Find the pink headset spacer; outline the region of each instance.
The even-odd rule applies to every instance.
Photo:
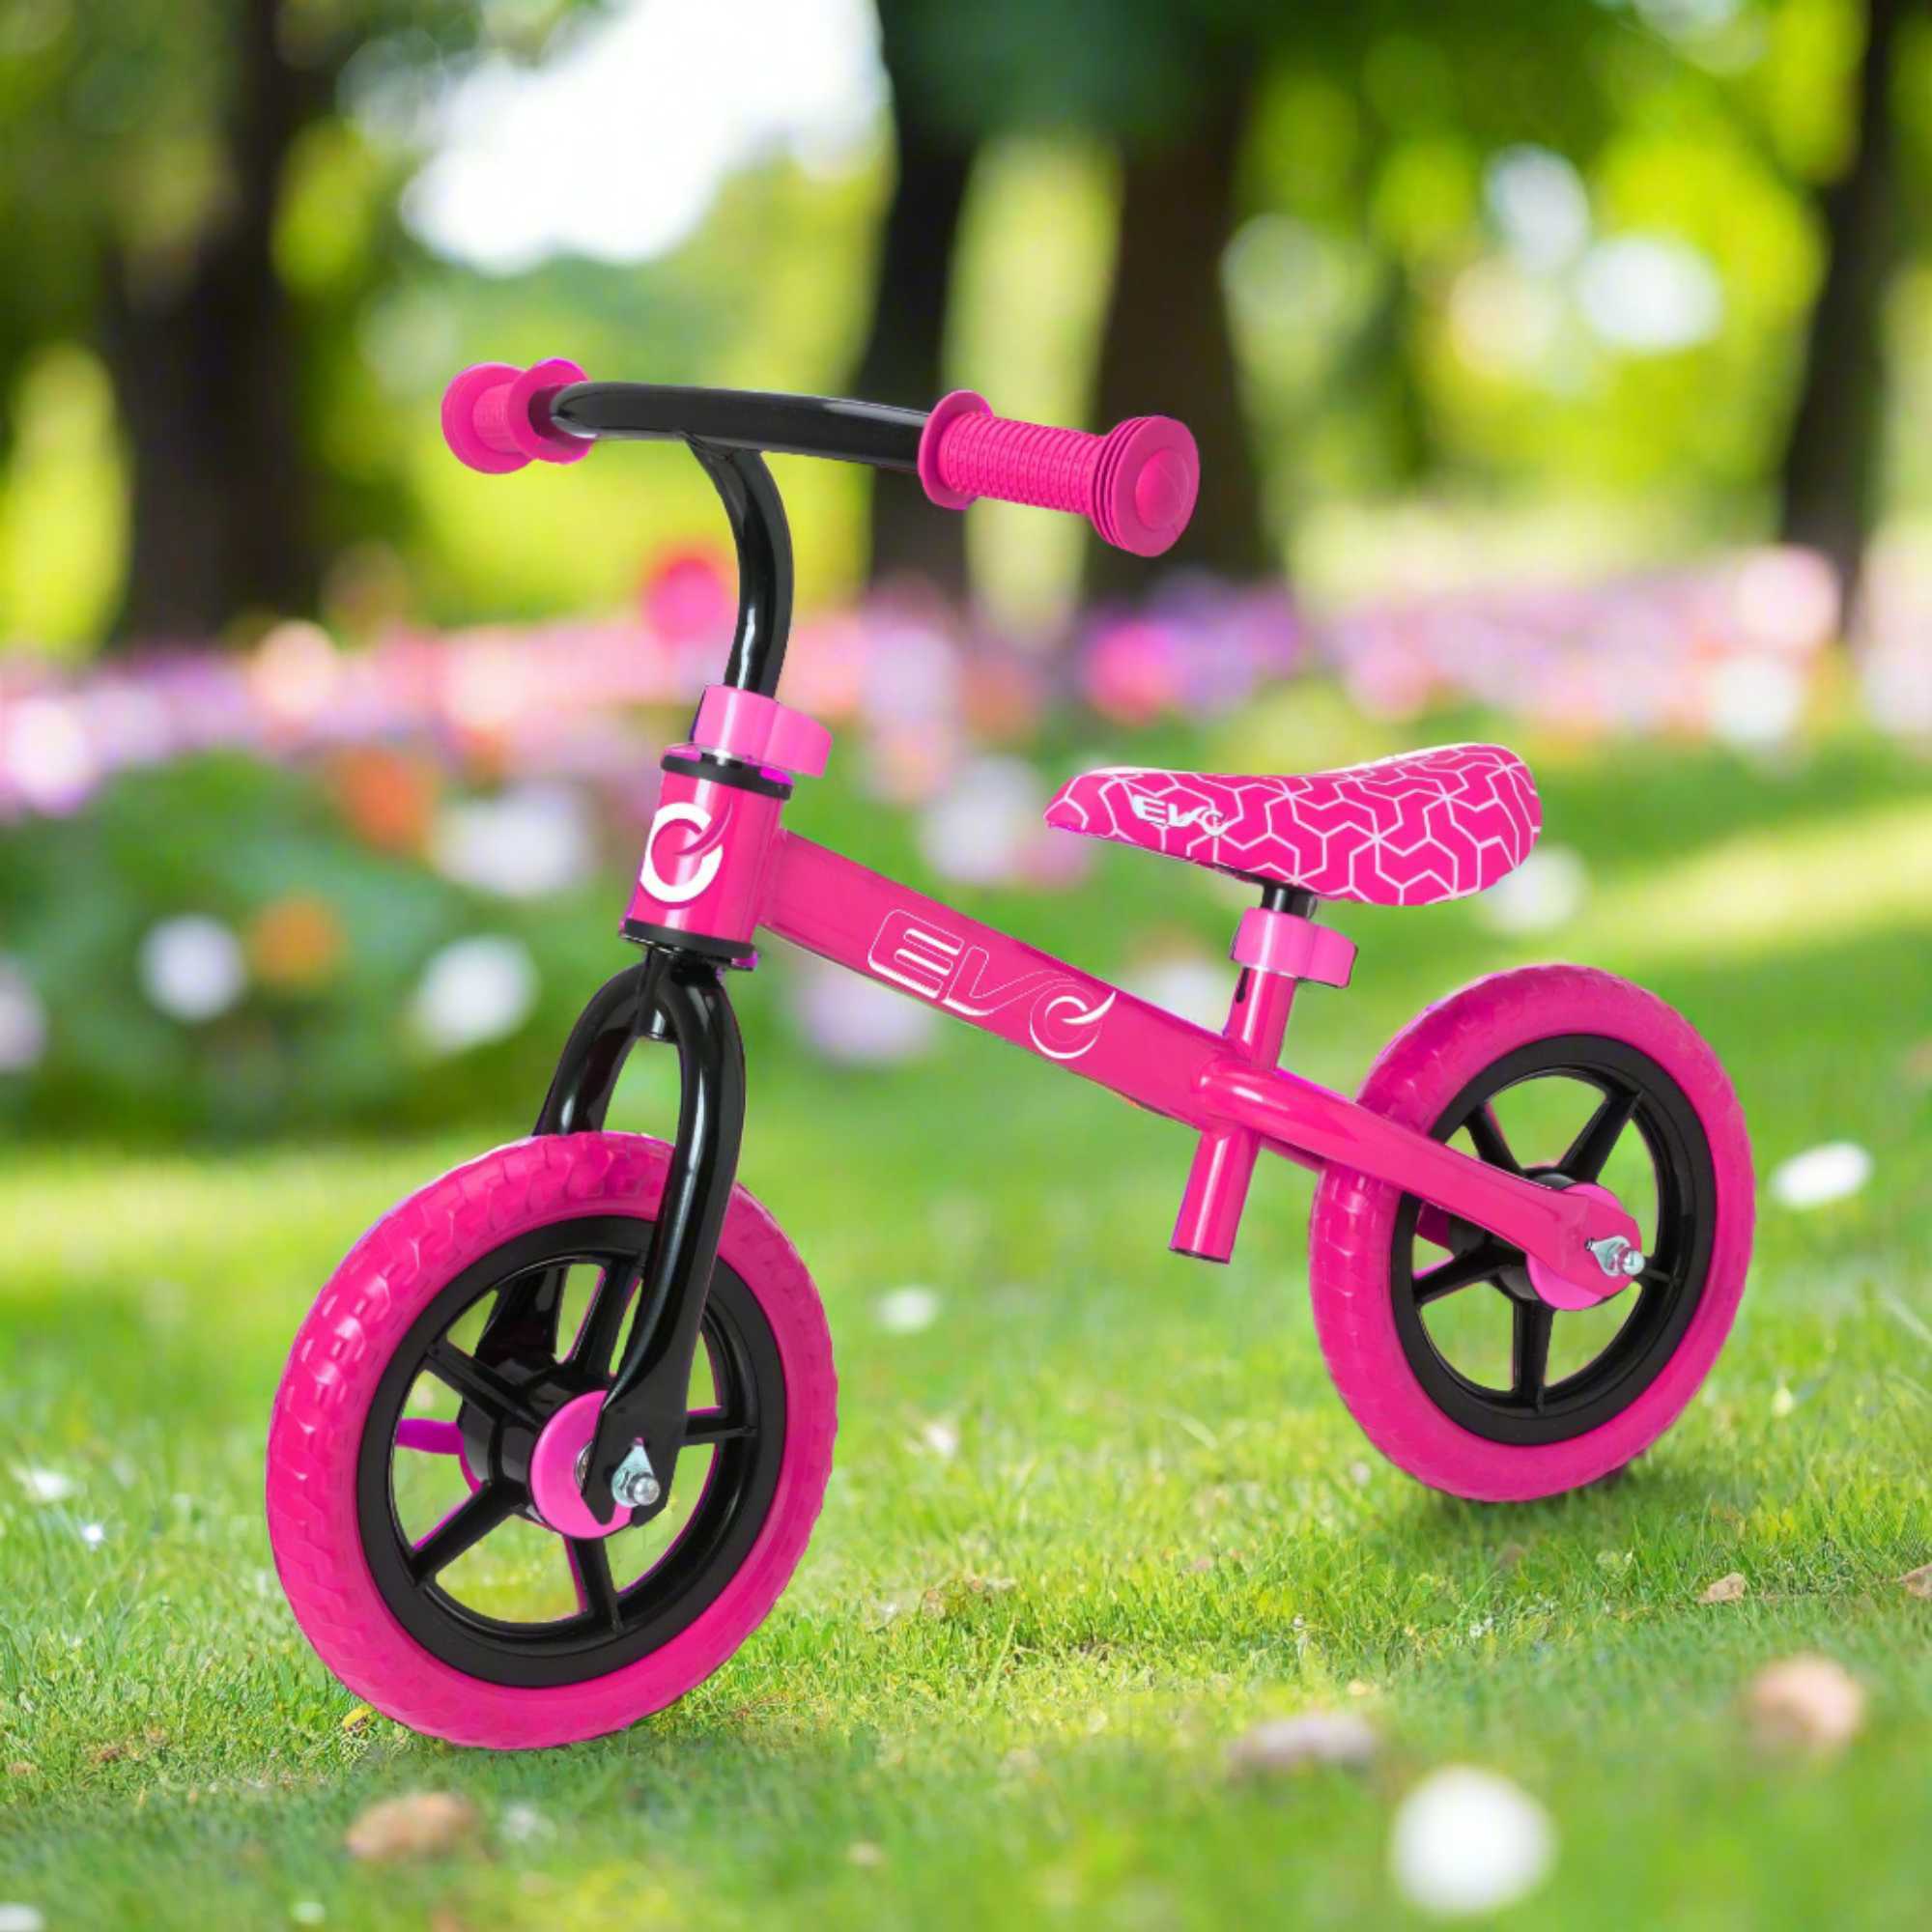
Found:
[[[549,1527],[569,1538],[589,1539],[606,1537],[630,1524],[631,1510],[617,1506],[609,1520],[601,1522],[585,1504],[578,1482],[577,1465],[593,1439],[605,1397],[603,1390],[591,1390],[566,1404],[546,1423],[532,1453],[529,1470],[529,1494],[537,1514]]]
[[[822,777],[830,753],[831,731],[818,722],[762,695],[722,685],[706,686],[695,719],[692,736],[694,746],[776,768],[795,777]]]
[[[504,363],[482,363],[463,371],[448,384],[441,403],[441,425],[448,447],[466,466],[485,473],[509,473],[535,460],[560,464],[579,461],[589,452],[593,439],[576,437],[537,418],[534,405],[556,390],[586,380],[584,371],[573,361],[553,357],[523,371]]]

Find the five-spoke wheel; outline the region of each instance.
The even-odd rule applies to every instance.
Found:
[[[1551,1282],[1519,1249],[1392,1185],[1339,1168],[1323,1176],[1311,1225],[1311,1283],[1319,1335],[1340,1393],[1368,1435],[1399,1464],[1431,1486],[1492,1501],[1547,1495],[1601,1478],[1643,1451],[1680,1413],[1717,1355],[1743,1290],[1753,1215],[1749,1151],[1737,1102],[1715,1056],[1682,1017],[1642,989],[1592,969],[1546,966],[1492,977],[1432,1008],[1385,1048],[1363,1088],[1362,1102],[1487,1162],[1552,1187],[1588,1186],[1610,1194],[1637,1220],[1645,1266],[1608,1297],[1578,1309],[1552,1306]]]

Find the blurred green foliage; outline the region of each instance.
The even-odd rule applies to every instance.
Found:
[[[1106,276],[1114,143],[1180,137],[1215,65],[1238,59],[1248,99],[1239,228],[1225,266],[1246,392],[1275,526],[1293,532],[1301,574],[1326,583],[1330,507],[1420,497],[1450,516],[1567,500],[1659,554],[1764,528],[1828,245],[1817,195],[1849,162],[1865,10],[1857,0],[1573,0],[1274,9],[1247,0],[1074,0],[959,9],[899,0],[935,111],[981,146],[947,343],[963,379],[1078,416],[1094,358],[1092,285]],[[568,7],[302,3],[274,10],[283,66],[322,90],[276,165],[271,265],[298,322],[306,470],[319,483],[324,611],[348,629],[399,612],[438,620],[623,601],[658,546],[718,534],[702,480],[666,456],[478,489],[441,457],[433,405],[442,379],[464,359],[570,352],[596,368],[746,385],[839,388],[864,332],[878,222],[891,188],[881,145],[828,168],[767,155],[723,185],[703,229],[661,258],[622,267],[566,259],[497,277],[430,255],[400,218],[435,102],[482,45],[541,57]],[[234,62],[257,0],[165,8],[17,0],[0,34],[0,641],[84,647],[114,620],[128,552],[129,444],[98,319],[110,282],[165,283],[236,192]],[[1661,346],[1607,338],[1589,311],[1593,251],[1631,238],[1668,244],[1681,270],[1716,291],[1709,323]],[[788,478],[808,604],[845,594],[863,575],[865,477],[804,468]],[[1919,499],[1927,304],[1907,276],[1887,310],[1894,395],[1887,444],[1894,508]],[[1584,219],[1569,255],[1537,261],[1509,231],[1498,171],[1526,156],[1572,184]],[[1065,534],[1003,520],[976,550],[980,576],[1019,612],[1037,608],[1070,568]],[[1927,181],[1932,43],[1914,14],[1892,74],[1907,185]],[[999,262],[972,270],[971,236],[994,237]]]

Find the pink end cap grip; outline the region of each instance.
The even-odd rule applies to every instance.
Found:
[[[1198,493],[1200,458],[1191,433],[1175,418],[1150,416],[1127,419],[1104,437],[995,417],[983,398],[971,391],[954,391],[934,407],[922,437],[917,469],[932,502],[958,510],[981,496],[1086,516],[1105,541],[1138,555],[1154,556],[1170,549],[1189,522]]]
[[[589,452],[592,440],[571,435],[538,419],[534,405],[558,389],[586,380],[584,371],[573,361],[553,357],[522,371],[503,363],[476,364],[458,375],[445,389],[441,406],[441,428],[450,450],[468,467],[486,473],[506,473],[525,468],[532,459],[560,464],[578,461]]]

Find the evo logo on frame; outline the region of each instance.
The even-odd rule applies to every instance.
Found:
[[[728,814],[721,814],[717,821],[703,808],[686,801],[662,805],[655,815],[647,835],[639,882],[644,891],[667,905],[684,905],[702,895],[714,882],[724,860],[723,843]],[[696,836],[674,854],[672,862],[696,867],[688,877],[674,881],[667,879],[657,866],[655,854],[662,834],[679,825],[691,827]]]
[[[990,956],[984,946],[973,945],[931,921],[900,908],[888,912],[869,947],[867,963],[869,972],[967,1019],[980,1021],[1007,1008],[1027,1003],[1029,1039],[1037,1052],[1061,1062],[1078,1060],[1097,1042],[1099,1025],[1117,997],[1112,990],[1095,1003],[1074,979],[1050,969],[1031,969],[1000,984],[989,980]]]

